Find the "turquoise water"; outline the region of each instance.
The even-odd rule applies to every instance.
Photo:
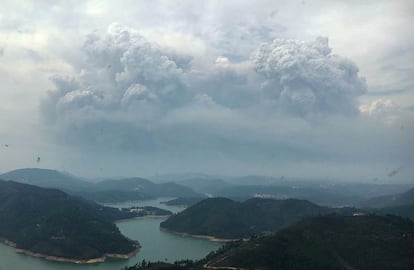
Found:
[[[118,270],[125,266],[132,265],[143,260],[159,260],[172,262],[176,260],[185,259],[198,259],[204,257],[210,252],[219,248],[222,244],[212,242],[202,239],[197,239],[189,237],[184,237],[172,234],[159,230],[159,224],[166,218],[143,218],[118,222],[117,225],[122,233],[126,236],[132,239],[137,240],[141,243],[142,248],[138,254],[128,260],[109,260],[103,263],[92,265],[81,265],[52,262],[28,256],[15,253],[13,249],[0,243],[0,270]],[[141,206],[155,206],[175,212],[182,210],[180,207],[166,207],[158,203],[161,201],[165,201],[165,199],[159,199],[157,200],[132,202],[110,205],[118,207]]]

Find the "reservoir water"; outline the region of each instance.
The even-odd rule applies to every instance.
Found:
[[[122,267],[131,265],[140,262],[144,259],[154,261],[167,261],[171,262],[182,259],[198,259],[204,257],[210,252],[219,248],[222,244],[200,239],[180,236],[159,230],[159,224],[166,218],[143,218],[117,222],[117,226],[124,235],[141,243],[142,248],[138,254],[128,260],[108,260],[103,263],[91,265],[80,265],[64,263],[52,262],[41,259],[15,253],[13,248],[0,244],[0,270],[103,270],[120,270]],[[143,206],[154,206],[166,209],[175,212],[181,211],[184,208],[160,205],[161,201],[169,200],[167,197],[162,199],[146,201],[127,202],[120,204],[112,204],[109,206],[118,207]]]

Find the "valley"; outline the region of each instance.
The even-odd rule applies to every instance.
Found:
[[[117,269],[134,265],[140,266],[143,261],[163,261],[162,267],[169,269],[171,262],[188,259],[200,267],[201,263],[207,267],[231,267],[238,259],[230,259],[229,254],[237,254],[256,241],[269,239],[293,228],[299,228],[309,220],[313,222],[319,218],[327,217],[326,222],[331,219],[367,219],[371,222],[386,222],[379,217],[391,214],[413,218],[411,199],[412,192],[403,185],[372,185],[360,184],[312,187],[303,182],[285,182],[283,186],[268,179],[260,185],[252,185],[246,177],[240,185],[236,185],[233,180],[203,180],[197,179],[167,183],[154,183],[142,178],[122,178],[94,183],[71,175],[67,178],[60,172],[37,169],[24,169],[4,175],[20,182],[0,181],[2,206],[0,213],[7,222],[0,225],[3,239],[10,247],[2,245],[4,252],[24,265],[26,260],[45,269],[53,269],[54,265],[68,268],[89,269],[88,264],[93,263],[97,269]],[[110,233],[112,239],[118,233],[119,240],[105,240],[105,234],[99,235],[99,229],[106,226],[117,233]],[[116,254],[116,242],[122,239],[136,247],[129,250],[119,246],[123,251]],[[322,205],[303,199],[296,199],[306,193],[306,197],[318,196],[318,201],[327,203]],[[64,251],[78,238],[82,245],[76,244],[78,251]],[[92,193],[106,194],[105,200],[90,200]],[[341,189],[347,189],[349,193],[346,198],[333,196]],[[370,198],[360,197],[362,189],[371,188]],[[342,256],[335,253],[330,262],[345,260]],[[116,193],[121,196],[116,199],[109,199]],[[22,183],[38,184],[42,188]],[[122,191],[134,196],[122,196]],[[228,193],[228,199],[218,195]],[[181,266],[185,269],[188,265],[183,261]],[[383,203],[373,208],[376,201]],[[69,228],[74,224],[78,231]],[[389,198],[390,203],[380,198]],[[55,188],[65,190],[69,195]],[[93,252],[92,246],[99,247]],[[258,181],[256,176],[250,181]],[[410,228],[405,234],[410,236]],[[21,262],[22,256],[28,257]],[[337,207],[343,203],[347,206]],[[99,239],[93,240],[95,234]],[[18,224],[26,224],[24,228]],[[309,252],[305,249],[304,256]],[[396,219],[391,222],[401,222]],[[16,252],[10,255],[14,248]]]

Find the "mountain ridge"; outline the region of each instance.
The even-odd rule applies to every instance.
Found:
[[[91,182],[79,177],[74,176],[67,173],[49,169],[31,168],[24,168],[11,171],[0,175],[0,179],[10,180],[14,181],[38,186],[46,188],[56,188],[77,196],[81,196],[87,199],[102,202],[117,202],[131,200],[135,200],[152,199],[156,197],[196,197],[202,195],[195,192],[190,188],[172,182],[159,184],[154,183],[147,179],[136,177],[116,179],[108,179],[97,182]]]

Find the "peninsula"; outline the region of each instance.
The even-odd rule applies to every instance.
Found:
[[[0,229],[0,240],[4,243],[15,248],[16,252],[55,261],[78,263],[93,263],[105,261],[106,258],[115,258],[126,259],[136,254],[140,247],[139,243],[123,236],[113,222],[119,219],[134,217],[133,213],[124,212],[117,209],[99,205],[93,202],[69,195],[56,189],[47,189],[21,183],[0,180]]]

